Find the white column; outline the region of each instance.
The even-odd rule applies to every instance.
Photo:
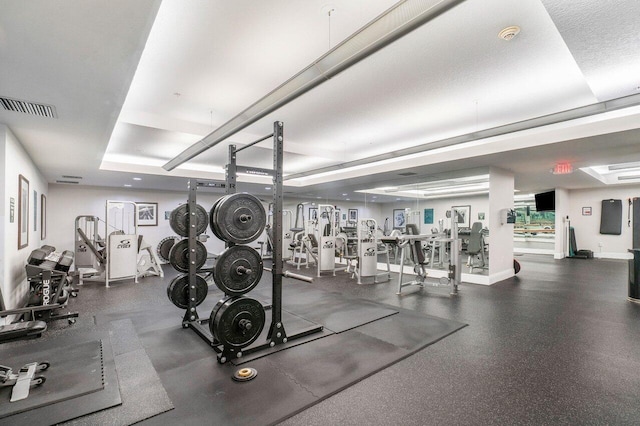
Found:
[[[489,173],[489,211],[488,215],[489,237],[489,280],[488,284],[492,284],[510,277],[514,275],[513,262],[513,231],[514,225],[505,223],[501,219],[501,215],[504,209],[514,209],[514,178],[513,173],[502,169],[491,167]]]
[[[569,208],[569,194],[567,189],[559,188],[555,188],[555,231],[554,254],[554,259],[562,259],[568,255],[568,236],[564,225],[568,216]]]

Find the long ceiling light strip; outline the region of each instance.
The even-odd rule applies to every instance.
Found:
[[[512,133],[586,117],[640,105],[640,94],[635,94],[577,108],[509,124],[427,143],[408,148],[335,165],[303,172],[287,175],[283,180],[291,180],[319,174],[340,171],[348,168],[362,166],[377,162],[425,152],[436,149]]]
[[[166,163],[163,168],[170,171],[200,154],[300,96],[417,28],[459,4],[465,0],[402,0],[372,21],[271,92]]]

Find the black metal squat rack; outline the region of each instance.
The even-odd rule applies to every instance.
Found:
[[[227,195],[236,193],[236,177],[238,172],[273,177],[273,231],[272,299],[272,306],[263,306],[265,310],[270,309],[272,316],[266,342],[253,344],[241,349],[224,346],[214,338],[209,325],[210,319],[200,319],[197,310],[196,282],[197,278],[197,254],[196,193],[199,182],[190,178],[188,185],[188,250],[189,254],[188,281],[188,306],[182,322],[183,328],[191,328],[202,338],[210,344],[217,353],[218,362],[222,364],[231,359],[273,347],[323,330],[323,325],[315,325],[302,329],[291,335],[287,334],[282,318],[282,275],[300,279],[304,278],[283,271],[282,248],[283,175],[283,162],[284,130],[282,122],[275,121],[273,133],[237,149],[235,145],[229,145],[228,149],[229,160],[226,167],[225,190]],[[273,137],[273,170],[236,165],[236,157],[240,151]],[[226,242],[228,249],[234,243]],[[212,186],[204,184],[201,186]]]

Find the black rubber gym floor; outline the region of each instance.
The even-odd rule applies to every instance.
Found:
[[[445,289],[407,290],[403,296],[395,296],[396,282],[359,286],[343,273],[335,278],[326,276],[307,284],[285,280],[285,309],[327,292],[337,297],[336,305],[352,300],[369,310],[379,306],[378,321],[316,340],[322,344],[305,344],[241,365],[258,368],[258,376],[252,383],[230,383],[230,374],[236,367],[218,365],[211,349],[190,330],[179,329],[181,312],[166,299],[166,283],[151,277],[137,283],[115,283],[109,290],[97,283],[86,284],[72,306],[82,314],[76,325],[53,324],[42,339],[0,345],[0,351],[26,349],[83,333],[108,332],[121,379],[122,405],[72,422],[76,424],[128,424],[147,418],[144,424],[265,424],[283,418],[352,382],[365,370],[392,364],[284,421],[285,425],[374,424],[639,424],[638,391],[640,387],[640,306],[627,301],[627,261],[554,259],[532,255],[518,257],[523,266],[520,275],[490,287],[463,284],[458,298],[449,298]],[[420,339],[415,324],[430,315],[448,320],[440,324],[470,325],[411,355],[415,342]],[[249,295],[268,303],[269,291],[260,287]],[[294,286],[301,292],[287,304],[287,295]],[[210,295],[205,304],[217,301]],[[357,338],[348,338],[349,333],[358,334]]]

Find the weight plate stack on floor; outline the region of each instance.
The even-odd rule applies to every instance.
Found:
[[[177,271],[186,273],[189,269],[189,246],[187,238],[176,243],[171,249],[169,255],[169,262]],[[196,269],[202,268],[206,262],[207,252],[205,245],[201,241],[196,241]]]
[[[174,232],[183,237],[188,237],[189,227],[188,204],[183,204],[172,211],[170,215],[170,225]],[[208,215],[204,207],[196,204],[196,213],[194,217],[196,222],[196,234],[199,235],[206,231],[208,223]]]
[[[210,225],[215,235],[223,241],[238,244],[246,244],[256,240],[263,233],[266,223],[266,212],[260,200],[251,194],[241,193],[227,195],[218,200],[211,209],[212,213],[210,219]]]
[[[167,287],[167,294],[170,301],[176,306],[181,309],[188,309],[189,293],[189,282],[188,275],[181,275],[174,278]],[[196,275],[196,298],[195,302],[196,306],[200,305],[205,299],[207,295],[208,289],[206,281],[203,277]]]
[[[219,289],[223,291],[226,295],[237,296],[245,294],[257,286],[262,276],[263,270],[263,262],[261,257],[257,251],[250,247],[242,245],[236,245],[226,249],[216,258],[213,277],[215,283]]]
[[[227,297],[219,301],[214,308],[211,314],[209,322],[210,330],[216,340],[226,348],[232,348],[236,350],[240,350],[248,346],[258,338],[264,327],[265,321],[265,311],[261,303],[257,300],[242,296],[237,297]]]

